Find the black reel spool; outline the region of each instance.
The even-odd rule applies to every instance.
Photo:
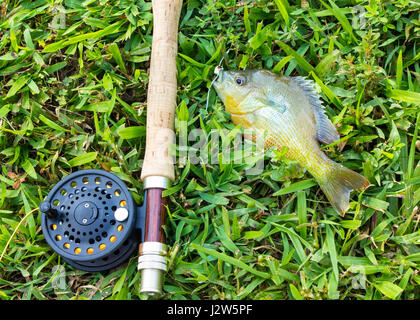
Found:
[[[46,240],[53,250],[62,257],[69,264],[80,270],[89,271],[104,271],[115,267],[123,263],[133,252],[138,247],[138,243],[142,240],[145,221],[144,206],[138,207],[124,182],[114,175],[102,170],[83,170],[71,174],[63,179],[54,187],[40,206],[42,214],[42,229]]]

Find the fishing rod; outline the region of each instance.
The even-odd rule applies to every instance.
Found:
[[[174,161],[170,152],[170,146],[175,142],[174,117],[176,105],[177,79],[176,59],[178,43],[178,26],[180,13],[182,5],[182,0],[152,0],[154,20],[153,27],[153,35],[147,104],[146,151],[141,176],[146,194],[145,238],[139,249],[138,269],[141,270],[142,278],[140,291],[152,295],[161,293],[162,280],[163,274],[166,270],[166,246],[164,242],[164,234],[162,228],[164,224],[166,212],[165,199],[162,195],[163,190],[167,189],[174,180]]]
[[[153,35],[147,103],[146,148],[141,177],[145,193],[143,205],[137,205],[124,182],[115,175],[102,170],[80,170],[67,176],[55,185],[40,206],[42,228],[45,239],[52,249],[57,253],[69,264],[78,269],[91,272],[108,270],[121,264],[129,258],[136,248],[139,248],[138,269],[141,273],[140,292],[152,296],[161,295],[164,275],[167,270],[167,248],[162,227],[165,223],[166,207],[166,200],[163,196],[163,191],[168,188],[174,180],[174,161],[169,148],[175,142],[174,121],[177,87],[177,73],[176,64],[178,28],[182,0],[152,0],[153,18]]]

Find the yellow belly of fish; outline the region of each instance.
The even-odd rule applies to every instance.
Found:
[[[308,140],[301,140],[301,143],[296,143],[297,138],[292,144],[290,141],[282,141],[283,139],[271,134],[266,137],[265,142],[265,148],[268,149],[274,145],[279,152],[283,147],[287,147],[287,151],[284,156],[286,159],[293,160],[297,161],[304,167],[313,175],[318,179],[321,179],[327,176],[332,170],[329,162],[323,154],[315,148],[313,141]]]

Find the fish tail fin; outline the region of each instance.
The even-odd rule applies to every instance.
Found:
[[[365,177],[337,163],[330,160],[331,161],[330,165],[332,170],[325,177],[318,179],[321,188],[328,199],[336,211],[343,217],[346,212],[350,208],[349,199],[350,192],[356,189],[364,189],[368,187],[370,183]]]

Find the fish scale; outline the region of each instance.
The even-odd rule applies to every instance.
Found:
[[[329,159],[320,148],[318,141],[327,144],[333,143],[339,139],[339,135],[335,127],[326,115],[319,96],[317,95],[312,82],[302,77],[282,77],[266,70],[227,71],[217,68],[218,78],[214,83],[216,91],[226,107],[226,111],[230,113],[232,122],[237,125],[241,125],[245,129],[255,129],[261,132],[265,132],[265,147],[287,148],[284,158],[296,160],[314,176],[327,198],[338,213],[342,215],[350,208],[349,197],[351,190],[366,188],[369,184],[368,180],[361,175]]]
[[[282,145],[287,146],[288,150],[285,156],[289,159],[298,161],[312,173],[316,177],[321,178],[328,173],[329,168],[328,163],[329,159],[325,157],[313,137],[302,135],[302,131],[298,130],[299,124],[295,122],[295,119],[292,115],[290,109],[286,110],[287,111],[279,115],[275,110],[268,108],[263,108],[256,113],[261,116],[256,118],[265,119],[269,132],[275,132],[275,134],[271,134],[266,138],[265,145],[266,148]],[[309,150],[312,152],[301,152],[301,150]],[[288,123],[287,126],[280,125],[284,123]],[[314,157],[316,157],[316,161],[312,161]],[[263,111],[265,115],[260,115]],[[273,126],[276,124],[280,124],[277,126]]]

